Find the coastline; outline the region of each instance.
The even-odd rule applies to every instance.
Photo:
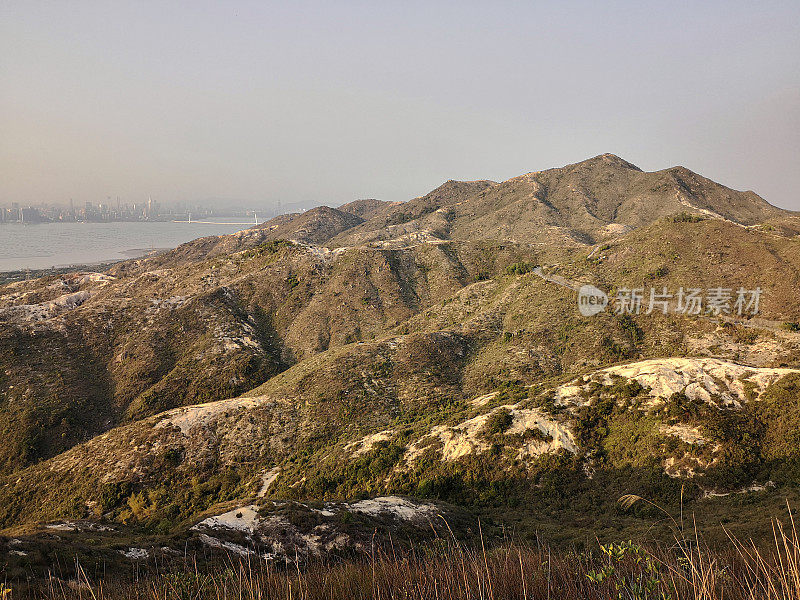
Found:
[[[124,261],[153,256],[169,251],[172,248],[157,248],[155,249],[130,249],[119,252],[126,256],[124,258],[105,260],[94,262],[86,262],[57,265],[48,268],[28,269],[0,270],[0,286],[10,283],[49,276],[60,275],[67,273],[81,271],[95,271],[102,272],[114,265]]]
[[[5,280],[26,278],[28,273],[57,273],[88,267],[93,267],[145,256],[171,249],[198,238],[230,234],[240,230],[245,226],[201,223],[142,222],[138,223],[65,223],[28,226],[0,226],[0,272]]]

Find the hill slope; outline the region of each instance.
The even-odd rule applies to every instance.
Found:
[[[75,273],[0,287],[0,428],[7,443],[0,450],[0,525],[20,533],[54,519],[91,519],[154,533],[189,535],[189,527],[212,514],[255,505],[268,512],[270,500],[339,501],[392,494],[449,502],[496,521],[571,539],[579,532],[615,532],[613,501],[624,492],[642,493],[673,504],[684,485],[686,501],[703,514],[710,495],[790,485],[800,468],[794,441],[800,425],[795,409],[800,378],[800,243],[798,218],[747,192],[736,192],[678,167],[649,174],[612,155],[502,181],[450,182],[406,204],[363,201],[286,216],[238,234],[197,240],[157,257],[121,263],[102,273]],[[589,318],[579,315],[574,290],[587,283],[611,296],[624,289],[762,289],[759,315],[615,314],[611,309]],[[627,528],[642,527],[638,517],[616,515]]]
[[[787,212],[772,206],[752,192],[738,192],[679,167],[648,173],[614,155],[606,154],[573,165],[531,173],[500,183],[486,181],[470,182],[448,182],[425,196],[393,207],[384,213],[333,237],[328,243],[333,247],[391,240],[404,235],[424,232],[443,239],[507,239],[530,243],[591,243],[610,238],[670,215],[686,213],[723,218],[744,225],[751,225],[786,216]]]

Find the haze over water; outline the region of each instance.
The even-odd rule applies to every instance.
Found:
[[[200,237],[233,233],[245,229],[248,225],[193,223],[155,222],[114,222],[108,223],[79,222],[71,223],[19,224],[14,223],[0,224],[0,271],[10,271],[22,269],[38,269],[82,264],[92,264],[129,258],[142,255],[153,249],[171,248]]]

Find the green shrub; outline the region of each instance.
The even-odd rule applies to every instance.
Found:
[[[553,437],[551,435],[544,432],[537,427],[527,428],[523,433],[521,437],[522,437],[523,441],[535,440],[541,442],[549,443],[553,441]]]
[[[617,377],[614,381],[609,391],[611,395],[617,398],[628,400],[634,398],[646,390],[638,381],[621,377]]]
[[[637,343],[643,340],[644,336],[644,332],[629,314],[621,314],[617,319],[620,326],[632,343]]]
[[[660,279],[668,274],[669,270],[666,266],[661,266],[651,271],[645,275],[645,280]]]
[[[675,215],[673,215],[671,219],[673,223],[695,223],[703,221],[707,219],[705,216],[686,212],[682,212]]]
[[[761,396],[759,400],[748,405],[749,409],[756,413],[753,417],[762,422],[768,424],[764,432],[764,453],[766,459],[800,459],[800,375],[794,373],[785,376],[767,388]]]
[[[523,275],[531,272],[538,265],[528,262],[519,262],[509,265],[506,269],[506,274],[511,275]]]
[[[120,482],[106,483],[102,485],[99,499],[102,510],[106,512],[121,505],[132,493],[132,484],[126,480]]]
[[[484,436],[489,437],[504,433],[513,423],[513,416],[508,409],[502,409],[495,411],[488,417],[483,429]]]
[[[261,244],[242,253],[242,258],[249,259],[266,255],[271,255],[275,254],[284,248],[290,248],[294,246],[294,244],[287,240],[272,240]]]

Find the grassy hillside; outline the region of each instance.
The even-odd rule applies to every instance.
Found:
[[[672,503],[688,474],[703,471],[708,480],[692,478],[688,499],[700,498],[705,491],[726,491],[768,481],[790,483],[794,457],[766,428],[740,431],[743,422],[772,422],[797,391],[787,368],[800,368],[800,333],[785,325],[798,317],[796,304],[777,282],[797,278],[797,240],[721,221],[675,222],[669,218],[617,241],[591,261],[582,253],[546,269],[572,280],[599,284],[678,286],[691,275],[693,285],[757,285],[766,272],[772,285],[764,284],[763,316],[751,323],[679,315],[615,315],[608,312],[589,318],[578,315],[573,291],[542,279],[505,247],[494,247],[494,277],[470,283],[445,300],[411,314],[376,339],[321,347],[241,398],[173,412],[116,429],[47,462],[5,478],[1,517],[6,526],[61,517],[104,516],[166,529],[222,501],[256,497],[265,472],[279,470],[266,496],[330,499],[392,493],[441,499],[485,510],[497,505],[537,505],[549,519],[577,507],[604,506],[595,496],[601,490],[645,489]],[[592,384],[575,405],[559,406],[552,393],[560,385],[615,363],[676,356],[715,357],[730,365],[746,364],[726,383],[725,391],[744,378],[746,369],[777,369],[769,384],[756,391],[759,402],[778,397],[778,405],[749,404],[746,381],[736,393],[740,407],[729,407],[717,400],[713,410],[678,389],[654,415],[649,411],[647,386],[630,382]],[[664,428],[687,426],[711,441],[694,449]],[[736,258],[735,269],[704,257],[723,251]],[[436,243],[412,249],[418,259],[443,250]],[[350,283],[353,270],[346,253],[337,262]],[[746,458],[744,443],[758,439],[759,452]],[[100,496],[113,489],[111,504]],[[717,421],[719,411],[733,419]],[[796,426],[790,419],[784,426],[789,432]]]
[[[334,253],[283,241],[267,241],[235,253],[202,260],[180,260],[171,255],[116,265],[107,275],[64,275],[5,286],[0,301],[0,374],[0,429],[8,442],[0,451],[0,471],[7,472],[55,454],[114,425],[177,406],[226,398],[245,392],[306,357],[335,346],[372,339],[476,279],[501,272],[507,263],[528,259],[530,251],[523,246],[474,243],[422,246],[405,250],[354,248]],[[174,252],[182,257],[187,251],[181,247]]]
[[[680,167],[649,173],[614,155],[605,154],[574,165],[526,174],[501,183],[489,182],[449,182],[425,196],[391,208],[382,214],[335,236],[328,243],[335,246],[380,242],[415,232],[426,232],[443,239],[506,239],[551,246],[601,242],[664,217],[684,213],[721,218],[744,225],[753,225],[785,217],[787,212],[772,206],[752,192],[735,191]]]
[[[565,545],[630,536],[667,540],[671,532],[646,502],[624,511],[616,502],[625,493],[646,496],[673,512],[685,506],[716,541],[724,537],[720,522],[746,535],[762,529],[781,499],[797,495],[800,381],[800,243],[798,217],[769,206],[752,193],[731,190],[679,168],[649,174],[612,155],[501,182],[450,182],[406,204],[365,201],[283,217],[237,235],[200,239],[159,256],[117,264],[104,273],[63,274],[0,286],[0,468],[0,525],[7,533],[42,541],[42,522],[79,521],[83,534],[99,523],[127,536],[216,551],[270,537],[287,519],[296,530],[280,552],[311,552],[314,537],[352,549],[364,540],[363,531],[347,528],[354,503],[366,511],[419,518],[431,502],[452,508],[469,536],[470,520],[480,516],[492,541],[510,527],[519,535]],[[646,313],[650,289],[711,288],[762,289],[759,315]],[[641,288],[645,303],[638,313],[580,316],[576,289],[589,283],[614,298],[621,289]],[[255,519],[244,531],[239,512]],[[215,517],[214,527],[192,528]]]

